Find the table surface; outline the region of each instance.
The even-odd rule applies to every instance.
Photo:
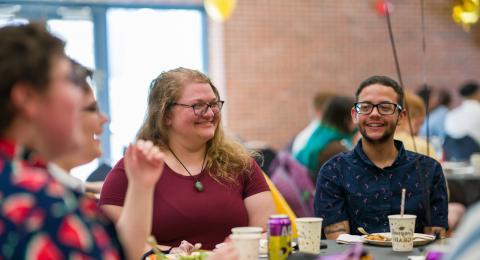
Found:
[[[414,247],[413,251],[407,252],[397,252],[393,251],[391,247],[378,246],[367,244],[363,244],[364,249],[373,256],[374,259],[403,260],[408,259],[409,256],[420,256],[425,254],[426,248],[430,245],[418,246]],[[320,255],[320,256],[331,255],[337,253],[341,253],[346,251],[351,245],[339,244],[334,240],[322,240],[321,243],[327,245],[327,249],[322,249]],[[318,255],[298,253],[294,253],[287,259],[292,260],[303,260],[316,259]],[[434,243],[447,243],[448,239],[444,239]],[[259,258],[263,260],[268,258]]]

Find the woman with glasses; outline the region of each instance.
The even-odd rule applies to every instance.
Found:
[[[211,250],[228,236],[231,228],[242,226],[258,226],[266,229],[268,217],[275,212],[272,197],[261,170],[252,158],[254,154],[230,137],[225,134],[221,124],[221,110],[224,103],[220,98],[219,93],[208,77],[197,71],[184,68],[178,68],[160,74],[151,84],[148,102],[148,110],[146,119],[136,138],[150,140],[165,153],[165,167],[161,178],[156,184],[153,214],[152,232],[163,251],[169,251],[180,244],[182,250],[189,251],[195,248],[185,241],[200,243],[204,249]],[[124,198],[128,184],[122,158],[108,175],[101,193],[100,205],[113,219],[117,219],[122,210]]]
[[[53,176],[60,182],[73,189],[80,192],[86,192],[89,194],[99,194],[103,182],[85,183],[78,179],[70,175],[70,171],[75,167],[89,162],[101,156],[102,152],[99,138],[103,131],[103,126],[108,120],[105,114],[99,111],[99,108],[94,96],[93,91],[87,80],[93,76],[93,72],[73,60],[73,71],[78,81],[76,84],[80,86],[83,92],[81,111],[79,117],[82,139],[83,141],[79,147],[71,152],[64,153],[55,159],[53,162],[49,163],[48,167]]]

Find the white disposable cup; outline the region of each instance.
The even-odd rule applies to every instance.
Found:
[[[298,237],[298,241],[299,251],[307,253],[319,254],[320,252],[321,231],[323,218],[305,217],[307,218],[296,218],[296,222]]]
[[[389,222],[392,242],[392,247],[393,251],[397,251],[404,252],[413,250],[413,242],[414,236],[416,215],[388,215]]]
[[[232,241],[234,246],[237,250],[239,254],[239,260],[256,260],[258,259],[259,251],[259,243],[261,236],[260,234],[247,234],[243,233],[245,234],[232,234],[231,233],[230,238]]]
[[[263,230],[261,227],[236,227],[231,229],[232,234],[261,234]]]

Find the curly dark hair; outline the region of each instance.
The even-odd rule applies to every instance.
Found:
[[[358,102],[358,98],[363,89],[367,87],[375,84],[379,84],[383,86],[391,87],[397,94],[398,98],[398,104],[402,105],[403,107],[404,101],[404,93],[402,87],[394,80],[389,77],[385,76],[371,76],[362,82],[358,88],[355,95],[356,99],[357,103]]]

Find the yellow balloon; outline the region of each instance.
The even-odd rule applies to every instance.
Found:
[[[204,0],[204,6],[208,14],[213,20],[222,22],[228,19],[231,15],[236,5],[237,0]]]
[[[464,30],[468,32],[473,24],[477,23],[480,17],[480,0],[463,0],[463,5],[454,5],[452,12],[452,17],[454,21],[462,26]]]

